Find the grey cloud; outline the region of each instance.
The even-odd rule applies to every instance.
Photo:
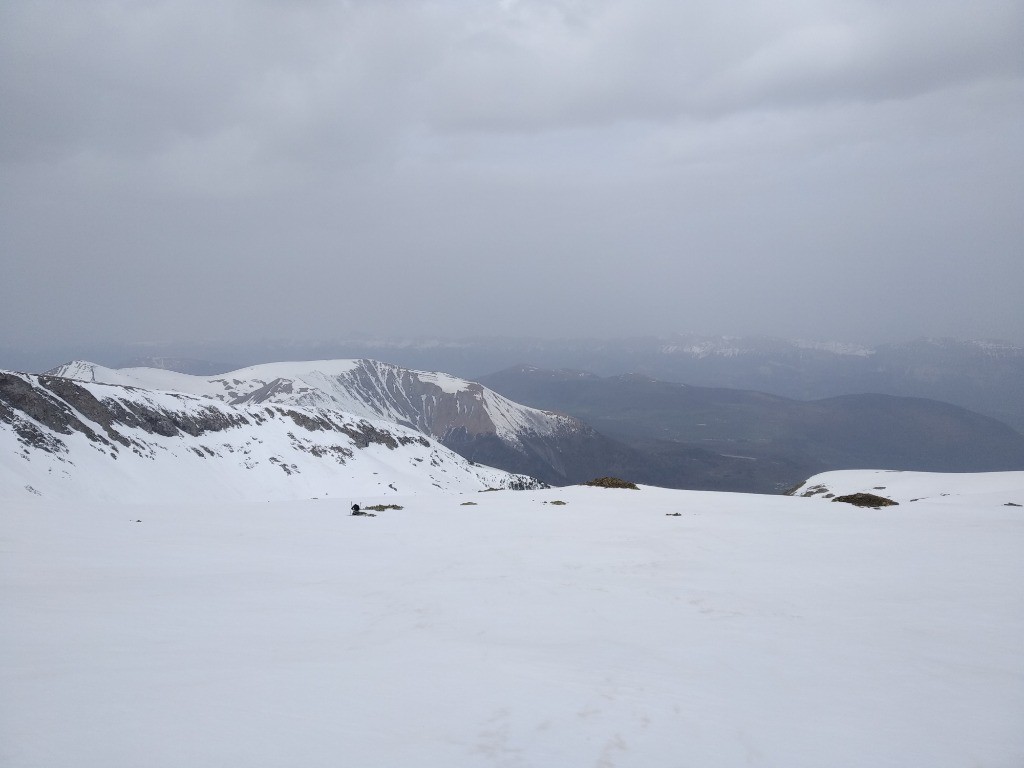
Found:
[[[872,101],[912,97],[974,79],[1019,76],[1022,70],[1021,38],[1024,10],[1015,2],[997,2],[980,9],[959,3],[898,4],[862,2],[744,4],[698,3],[601,3],[583,24],[553,13],[520,13],[493,19],[487,29],[464,38],[437,71],[434,119],[443,125],[517,130],[613,120],[707,118],[738,111],[803,105],[840,100]]]
[[[351,328],[392,333],[624,334],[684,330],[860,337],[883,334],[1003,335],[1024,341],[1024,321],[1015,292],[1024,282],[1021,201],[1024,197],[1024,64],[1024,9],[1018,2],[778,2],[773,4],[604,0],[264,2],[51,2],[0,4],[0,243],[6,278],[0,285],[0,322],[11,339],[75,333],[118,337],[332,335]]]
[[[869,2],[777,3],[766,6],[695,3],[358,3],[318,4],[157,2],[95,5],[78,3],[7,4],[4,14],[5,101],[4,148],[9,157],[47,150],[158,154],[193,149],[201,156],[207,145],[240,139],[268,156],[334,152],[343,160],[413,127],[535,131],[630,120],[672,120],[835,101],[906,98],[971,80],[1021,75],[1024,11],[1018,3],[994,0],[981,9],[960,3],[882,4]]]

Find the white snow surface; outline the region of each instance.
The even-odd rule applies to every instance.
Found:
[[[0,764],[7,768],[173,766],[448,768],[587,766],[648,768],[686,766],[1009,768],[1024,765],[1024,512],[1005,503],[1024,503],[1023,473],[974,476],[842,472],[818,476],[817,481],[842,490],[879,486],[923,500],[875,511],[821,499],[643,489],[636,491],[574,488],[452,496],[438,493],[358,499],[402,504],[373,518],[348,516],[347,504],[332,500],[155,504],[21,498],[4,503],[0,521]]]
[[[859,493],[869,493],[895,501],[900,504],[928,501],[944,504],[961,504],[966,501],[988,505],[993,503],[1024,504],[1024,471],[977,473],[938,473],[886,470],[837,470],[813,476],[795,491],[794,495],[823,496],[828,493],[838,496]]]

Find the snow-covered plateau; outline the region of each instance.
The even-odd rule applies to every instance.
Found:
[[[427,482],[421,493],[373,494],[369,483],[355,502],[397,504],[371,518],[348,515],[348,499],[132,502],[5,493],[0,524],[0,763],[6,767],[416,767],[695,766],[1006,768],[1024,766],[1024,507],[1024,472],[969,476],[845,471],[817,476],[807,486],[888,495],[900,504],[875,511],[822,498],[575,487],[520,492],[446,493]]]

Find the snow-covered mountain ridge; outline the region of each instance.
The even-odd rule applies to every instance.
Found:
[[[584,470],[572,466],[579,456],[589,457],[609,450],[594,431],[576,418],[520,405],[475,382],[442,373],[411,370],[386,363],[364,359],[265,363],[214,376],[204,377],[151,368],[112,369],[82,361],[74,361],[49,371],[48,375],[162,391],[175,391],[216,399],[239,407],[271,403],[291,407],[328,409],[405,426],[437,440],[469,460],[536,477],[553,484],[564,484]]]
[[[252,366],[216,376],[203,377],[150,368],[111,369],[84,361],[73,361],[47,372],[48,375],[157,390],[167,390],[218,398],[234,405],[272,403],[295,406],[336,409],[365,418],[381,419],[400,424],[441,440],[455,430],[465,430],[469,435],[494,434],[506,441],[517,443],[526,435],[546,436],[579,430],[582,425],[577,419],[516,404],[479,384],[442,373],[415,371],[371,359],[271,363]]]
[[[208,396],[0,371],[0,494],[13,497],[27,493],[62,498],[88,497],[124,500],[221,499],[284,499],[442,490],[452,492],[478,491],[491,487],[536,487],[537,481],[470,463],[421,433],[399,425],[328,409],[266,402],[230,404]]]

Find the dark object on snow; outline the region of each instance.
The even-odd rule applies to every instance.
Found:
[[[376,516],[374,513],[362,510],[358,504],[353,504],[351,508],[351,516],[369,516],[371,517]],[[367,509],[376,509],[379,507],[370,507]]]
[[[582,485],[606,488],[617,488],[639,490],[638,486],[631,482],[614,477],[601,477],[585,483]]]
[[[844,502],[857,506],[878,509],[882,507],[898,505],[898,503],[890,499],[872,494],[861,492],[842,496],[838,496],[833,499],[833,502]]]

